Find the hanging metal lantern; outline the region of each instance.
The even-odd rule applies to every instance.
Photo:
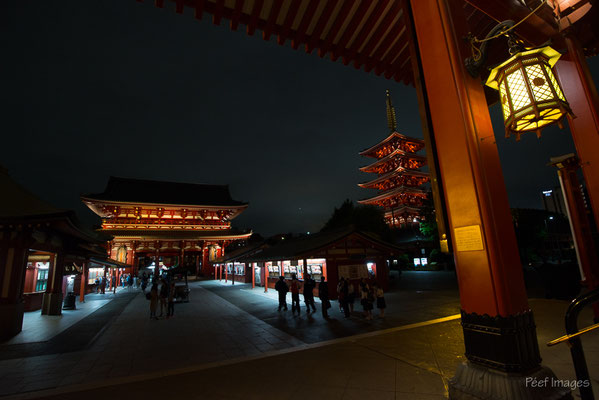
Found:
[[[509,59],[492,70],[486,83],[490,87],[499,90],[507,137],[512,133],[516,135],[516,140],[520,140],[520,135],[525,132],[535,131],[540,138],[541,128],[557,122],[562,128],[561,120],[564,115],[572,113],[561,88],[552,70],[553,65],[559,60],[560,54],[550,47],[546,47],[518,52]]]

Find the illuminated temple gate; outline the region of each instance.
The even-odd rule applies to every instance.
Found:
[[[130,266],[126,272],[137,273],[139,269],[149,269],[157,274],[160,268],[183,266],[195,269],[198,274],[209,276],[214,273],[210,262],[224,254],[224,248],[233,241],[247,239],[252,233],[238,232],[231,228],[231,220],[237,216],[247,208],[248,204],[233,200],[230,195],[228,186],[165,182],[111,177],[104,192],[96,194],[86,194],[81,197],[83,202],[102,219],[101,231],[115,238],[109,243],[109,253],[111,257]]]

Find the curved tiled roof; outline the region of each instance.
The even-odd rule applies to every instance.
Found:
[[[91,200],[140,203],[178,205],[227,206],[247,206],[247,203],[240,202],[232,199],[230,194],[228,185],[215,185],[147,180],[116,177],[111,176],[103,193],[85,194],[81,198]]]

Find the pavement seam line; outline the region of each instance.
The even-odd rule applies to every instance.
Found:
[[[105,381],[85,384],[80,384],[28,392],[9,396],[9,397],[0,396],[3,399],[25,399],[36,398],[43,396],[58,395],[64,393],[69,393],[144,381],[195,372],[235,364],[306,350],[347,342],[354,342],[360,346],[378,352],[378,351],[368,348],[368,346],[357,343],[358,340],[398,331],[413,329],[450,321],[461,318],[461,313],[449,316],[422,322],[405,325],[380,331],[376,331],[312,344],[305,344],[285,349],[271,351],[257,355],[240,357],[232,359],[218,361],[210,363],[145,374],[115,378],[109,382]],[[416,367],[421,368],[406,361],[392,356],[386,355],[387,356]]]

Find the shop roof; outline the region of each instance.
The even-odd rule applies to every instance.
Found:
[[[0,219],[9,218],[25,217],[45,215],[62,215],[67,213],[67,210],[62,210],[51,205],[30,192],[12,179],[10,177],[7,170],[0,166],[0,193],[3,193],[0,197]]]
[[[247,262],[274,260],[284,260],[304,257],[308,257],[335,244],[349,236],[354,235],[379,246],[385,247],[391,252],[401,251],[399,248],[390,243],[386,242],[374,234],[358,230],[354,226],[342,229],[303,236],[298,238],[287,239],[283,240],[276,245],[272,246],[241,260]]]
[[[192,206],[196,205],[209,206],[247,206],[247,203],[240,202],[232,199],[230,194],[228,185],[215,185],[146,180],[115,177],[111,176],[104,191],[100,193],[82,195],[82,199],[105,201],[174,205],[185,205]]]
[[[213,263],[222,263],[236,261],[242,258],[248,257],[262,251],[268,246],[266,242],[257,243],[241,247],[229,252],[223,256],[217,258]]]

